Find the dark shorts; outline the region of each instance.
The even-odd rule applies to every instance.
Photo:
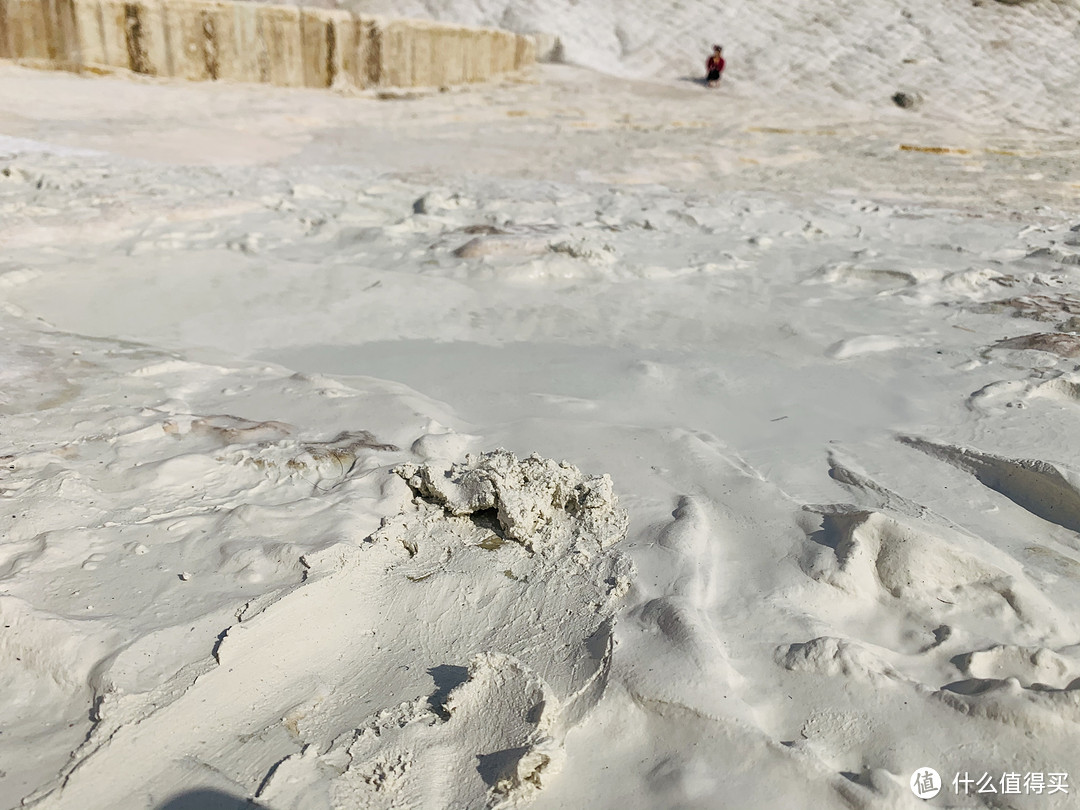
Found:
[[[707,80],[708,81],[712,82],[720,80],[721,73],[717,70],[708,71]]]

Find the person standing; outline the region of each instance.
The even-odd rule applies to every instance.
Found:
[[[722,47],[719,45],[714,45],[712,54],[708,59],[706,64],[707,70],[707,86],[714,87],[719,84],[722,72],[725,66],[725,61],[722,55]]]

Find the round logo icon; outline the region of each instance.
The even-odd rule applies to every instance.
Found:
[[[928,767],[923,767],[916,770],[912,775],[910,781],[910,786],[912,791],[918,798],[926,800],[932,798],[938,794],[942,788],[942,784],[940,776],[936,770]]]

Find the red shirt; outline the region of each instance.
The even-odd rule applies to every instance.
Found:
[[[707,62],[707,71],[711,72],[711,71],[715,70],[719,72],[722,72],[725,66],[725,61],[722,57],[715,55],[710,56]]]

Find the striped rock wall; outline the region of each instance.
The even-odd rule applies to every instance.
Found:
[[[221,79],[300,87],[380,87],[442,86],[481,81],[535,63],[535,45],[531,38],[499,30],[461,27],[426,21],[362,18],[345,11],[262,4],[231,0],[0,0],[0,59],[12,59],[32,67],[93,72],[131,71],[140,74],[200,81]]]

